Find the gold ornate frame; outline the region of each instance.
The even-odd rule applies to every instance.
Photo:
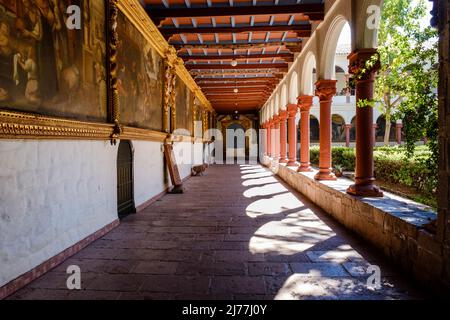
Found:
[[[117,34],[116,30],[118,10],[122,12],[141,33],[152,46],[164,59],[169,68],[171,73],[178,75],[180,78],[195,95],[203,108],[215,114],[215,112],[206,98],[185,67],[183,61],[176,54],[176,50],[170,46],[145,12],[138,0],[108,0],[107,7],[107,29],[106,33],[108,52],[107,62],[108,78],[108,87],[107,91],[108,103],[108,123],[88,122],[48,116],[43,116],[31,113],[4,110],[0,109],[0,139],[60,139],[109,140],[113,143],[118,139],[147,140],[163,142],[169,133],[166,127],[163,132],[124,126],[120,124],[119,111],[119,94],[117,86],[117,63],[116,58]],[[179,141],[181,137],[171,137],[171,140]],[[161,108],[165,111],[167,107],[164,102]],[[191,137],[192,142],[199,140]],[[166,120],[162,119],[164,125]],[[164,101],[168,101],[165,96]]]

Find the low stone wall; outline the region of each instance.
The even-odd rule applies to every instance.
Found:
[[[336,181],[317,182],[314,178],[315,172],[309,173],[297,173],[295,169],[276,162],[269,158],[265,157],[262,162],[287,183],[335,218],[339,222],[355,232],[381,250],[393,262],[415,277],[419,282],[439,293],[448,293],[449,288],[444,277],[444,270],[447,264],[443,258],[443,248],[433,235],[424,230],[423,226],[436,216],[436,212],[431,212],[425,207],[408,200],[400,198],[391,194],[385,194],[384,198],[373,199],[356,197],[348,195],[345,191],[352,182],[347,179],[340,179]]]

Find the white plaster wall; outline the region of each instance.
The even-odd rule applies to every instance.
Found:
[[[174,142],[174,151],[180,175],[182,179],[183,179],[191,174],[191,169],[193,165],[203,164],[203,143],[181,142]]]
[[[164,159],[163,146],[161,142],[141,141],[133,141],[132,143],[134,152],[133,156],[134,162],[134,194],[136,207],[139,206],[167,189],[169,181],[164,182]],[[168,174],[166,179],[170,180]]]
[[[117,146],[111,146],[109,142],[89,141],[27,141],[15,140],[13,141],[0,141],[0,224],[0,286],[4,285],[108,224],[117,219],[116,168]]]

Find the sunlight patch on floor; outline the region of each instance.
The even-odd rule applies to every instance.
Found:
[[[247,216],[254,218],[263,215],[271,215],[278,214],[283,212],[290,211],[297,209],[300,211],[304,207],[303,203],[291,195],[290,191],[285,193],[276,195],[262,199],[256,201],[247,206],[246,211]]]
[[[246,190],[243,195],[247,198],[251,198],[261,196],[266,196],[273,195],[281,193],[285,193],[289,190],[279,183],[274,183],[272,184],[268,184],[263,186],[250,188],[251,189]]]

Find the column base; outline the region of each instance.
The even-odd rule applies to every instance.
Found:
[[[288,161],[286,165],[288,167],[298,167],[299,165],[299,163],[295,161]]]
[[[279,163],[285,164],[283,163],[288,163],[288,159],[284,158],[285,159],[281,158],[280,157]]]
[[[315,175],[314,179],[320,181],[332,181],[337,180],[337,178],[332,172],[328,170],[329,171],[320,171]]]
[[[383,197],[383,193],[380,189],[380,188],[375,185],[371,184],[367,185],[360,185],[354,184],[347,189],[347,193],[354,196],[365,197]]]
[[[308,165],[302,164],[301,164],[297,171],[300,172],[312,172],[314,171],[308,163]]]

